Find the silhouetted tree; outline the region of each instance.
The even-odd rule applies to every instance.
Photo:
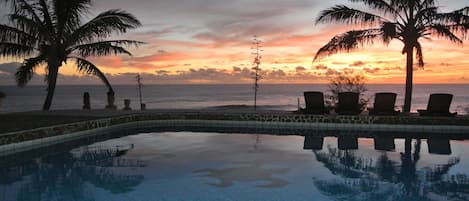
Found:
[[[442,13],[435,0],[349,0],[352,2],[359,2],[365,4],[371,12],[363,11],[349,7],[345,5],[337,5],[321,12],[315,23],[322,23],[337,22],[355,26],[372,26],[372,28],[368,28],[350,31],[333,37],[331,41],[318,50],[314,60],[343,51],[348,52],[366,45],[374,43],[376,41],[380,41],[387,45],[390,41],[395,39],[401,41],[404,45],[402,53],[407,55],[406,70],[406,86],[404,112],[410,112],[411,107],[413,80],[413,57],[415,52],[419,67],[424,67],[423,53],[420,39],[430,39],[431,35],[446,39],[457,44],[462,45],[467,32],[469,29],[469,6],[452,12]],[[457,34],[462,34],[458,38]]]
[[[362,75],[351,75],[341,74],[336,77],[332,78],[330,83],[328,86],[331,94],[327,96],[326,104],[330,107],[336,105],[338,101],[339,93],[344,92],[354,92],[360,95],[359,105],[361,110],[365,109],[369,101],[370,100],[364,97],[364,93],[368,90],[365,85],[366,78]]]
[[[114,91],[102,71],[86,58],[92,56],[104,56],[118,54],[132,55],[122,46],[138,46],[141,42],[130,40],[103,40],[115,33],[123,33],[142,25],[133,15],[121,10],[109,10],[100,14],[86,23],[82,23],[91,5],[91,0],[2,0],[12,4],[12,12],[6,16],[10,19],[8,24],[0,24],[0,55],[4,57],[26,58],[15,74],[18,86],[23,87],[31,80],[37,67],[44,67],[46,72],[47,94],[42,110],[49,110],[52,102],[59,70],[61,66],[71,60],[76,63],[77,71],[98,76],[106,85],[110,92]]]

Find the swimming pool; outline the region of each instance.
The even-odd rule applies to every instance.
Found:
[[[339,200],[469,200],[469,141],[438,138],[423,139],[401,138],[394,138],[390,135],[376,135],[363,138],[358,134],[348,135],[321,134],[317,133],[307,136],[286,136],[259,134],[229,134],[200,132],[166,132],[162,131],[136,134],[125,132],[85,138],[34,150],[0,157],[0,201],[29,200],[124,201],[135,200],[142,201],[159,200],[163,201],[184,200],[205,200],[209,201],[222,200],[316,200],[320,201]]]

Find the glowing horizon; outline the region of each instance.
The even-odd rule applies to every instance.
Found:
[[[114,56],[95,58],[91,60],[106,73],[112,84],[127,84],[134,83],[134,73],[142,73],[147,84],[239,84],[252,82],[250,70],[252,66],[251,43],[253,35],[258,35],[264,42],[262,65],[264,79],[260,82],[265,84],[288,83],[328,83],[330,78],[342,72],[356,73],[366,75],[369,84],[405,84],[405,55],[401,55],[403,45],[396,41],[387,46],[376,44],[351,53],[338,54],[312,63],[316,51],[335,35],[350,29],[340,25],[315,25],[314,20],[320,11],[336,4],[344,3],[359,8],[360,4],[352,4],[344,0],[329,2],[314,0],[276,0],[267,2],[260,0],[243,0],[234,2],[209,0],[178,3],[173,0],[161,0],[157,2],[146,0],[129,2],[124,0],[95,1],[91,17],[102,11],[115,8],[121,8],[134,14],[144,23],[143,27],[131,33],[116,37],[124,39],[139,40],[148,43],[137,49],[130,49],[134,56]],[[426,65],[424,69],[418,69],[414,76],[414,83],[469,83],[469,47],[465,46],[459,47],[449,42],[433,38],[433,41],[422,41]],[[100,84],[99,79],[78,74],[73,66],[72,62],[60,69],[61,78],[57,84]],[[14,85],[13,75],[16,63],[22,60],[0,59],[0,85]],[[439,2],[445,12],[464,7],[464,3],[445,0]],[[44,71],[40,68],[31,84],[42,84]]]

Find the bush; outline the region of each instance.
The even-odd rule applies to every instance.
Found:
[[[360,99],[359,101],[360,107],[363,111],[367,106],[370,98],[365,98],[364,93],[368,90],[365,86],[366,78],[362,75],[348,75],[342,74],[332,79],[330,84],[328,85],[330,94],[326,94],[326,105],[330,108],[334,108],[338,101],[338,94],[342,92],[354,92],[360,94]]]

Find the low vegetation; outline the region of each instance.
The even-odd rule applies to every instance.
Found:
[[[369,98],[364,97],[364,93],[368,90],[365,85],[366,83],[366,78],[362,75],[351,75],[343,74],[331,79],[331,83],[328,85],[330,94],[326,94],[326,105],[330,108],[334,108],[338,101],[338,97],[339,93],[346,92],[354,92],[360,94],[360,99],[359,101],[360,107],[363,111],[367,107],[369,100]]]

